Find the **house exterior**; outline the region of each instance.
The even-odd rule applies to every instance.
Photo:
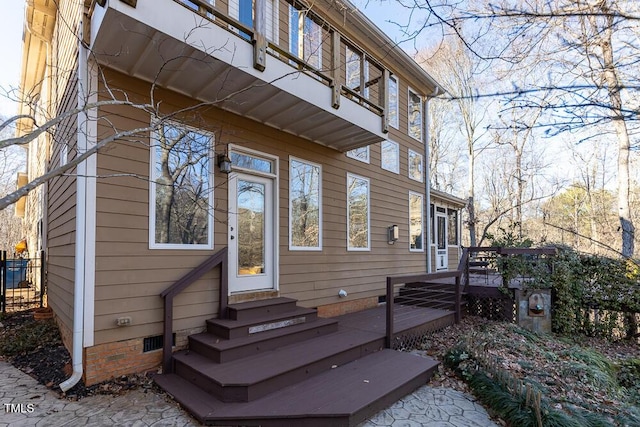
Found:
[[[69,169],[29,196],[24,210],[31,244],[47,250],[48,305],[53,308],[66,346],[73,351],[75,375],[92,384],[117,375],[154,368],[160,363],[159,339],[163,326],[162,292],[218,251],[229,249],[229,302],[287,296],[327,317],[376,306],[385,291],[385,277],[457,268],[462,200],[428,188],[426,124],[429,97],[443,91],[433,79],[351,4],[342,1],[232,0],[201,1],[171,0],[29,0],[25,28],[22,89],[27,95],[21,112],[62,119],[30,145],[29,178],[63,166]],[[202,330],[206,319],[217,316],[220,297],[220,268],[214,268],[176,298],[172,325],[177,349],[185,345],[187,335]],[[24,120],[18,132],[32,132],[34,123]],[[100,143],[114,141],[92,152]]]

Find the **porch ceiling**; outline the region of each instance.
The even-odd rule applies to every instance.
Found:
[[[311,76],[297,72],[289,64],[271,56],[267,57],[267,67],[263,73],[253,68],[253,45],[241,37],[206,20],[171,0],[157,0],[153,2],[138,2],[138,8],[123,7],[121,2],[109,2],[105,9],[97,8],[92,20],[91,46],[95,56],[102,65],[214,106],[331,148],[342,151],[376,143],[385,139],[382,129],[380,116],[342,96],[340,109],[331,108],[331,88]],[[156,7],[152,12],[143,8],[151,3]]]

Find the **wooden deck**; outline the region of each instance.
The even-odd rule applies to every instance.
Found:
[[[210,321],[209,327],[217,332],[194,335],[190,351],[174,353],[174,373],[158,376],[155,381],[169,393],[201,422],[208,425],[315,426],[353,426],[427,382],[439,364],[434,360],[384,348],[385,336],[385,306],[328,319],[317,319],[311,314],[307,320],[277,329],[243,336],[243,329],[288,317],[287,311],[263,316],[254,311],[260,308],[246,304],[247,313],[233,314],[234,321]],[[396,306],[394,311],[396,336],[426,329],[439,329],[454,322],[454,313],[450,311],[408,306]],[[226,339],[219,337],[220,333],[234,338]],[[229,332],[221,331],[221,327],[231,328]],[[291,307],[290,314],[300,309]],[[311,327],[317,324],[315,333]]]

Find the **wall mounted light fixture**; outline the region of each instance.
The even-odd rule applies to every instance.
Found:
[[[392,225],[388,227],[388,244],[394,244],[399,238],[399,230],[398,225]]]
[[[231,160],[227,154],[228,153],[225,153],[218,155],[217,159],[218,165],[219,168],[222,173],[229,174],[231,171],[232,164]]]

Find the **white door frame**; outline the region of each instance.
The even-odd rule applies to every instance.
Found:
[[[229,294],[254,291],[277,290],[278,284],[278,225],[277,216],[278,212],[277,195],[278,178],[271,176],[264,176],[242,171],[236,171],[229,174],[228,185],[228,237],[229,259],[228,277],[229,283]],[[237,199],[238,180],[254,182],[260,185],[264,185],[265,192],[264,197],[264,272],[256,272],[240,271],[238,257],[238,227],[237,222],[238,216]]]

